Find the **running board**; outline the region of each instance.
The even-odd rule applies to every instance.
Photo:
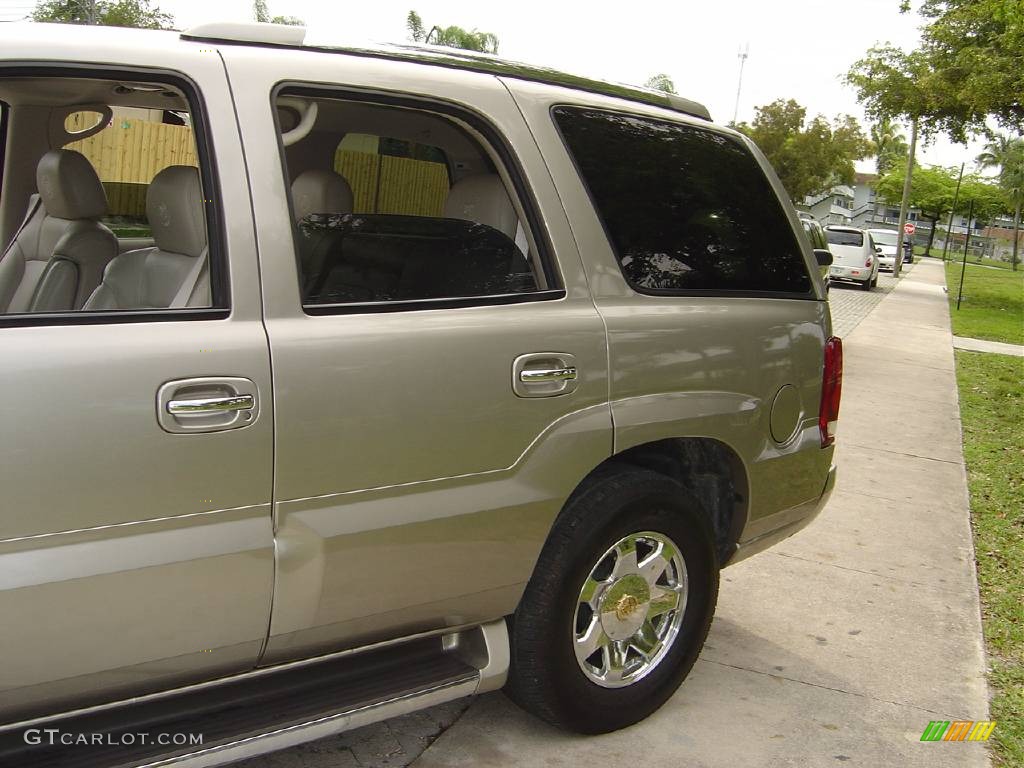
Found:
[[[425,638],[317,662],[288,666],[276,671],[142,702],[75,714],[63,718],[0,730],[0,764],[23,768],[204,768],[219,766],[336,734],[389,718],[503,686],[509,665],[508,634],[503,620],[453,634]],[[201,735],[201,743],[158,744],[161,735]]]

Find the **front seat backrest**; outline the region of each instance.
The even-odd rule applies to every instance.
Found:
[[[300,173],[292,183],[291,188],[294,213],[296,223],[309,215],[317,213],[330,214],[344,214],[353,212],[353,192],[346,179],[334,171],[323,169],[312,169]]]
[[[30,213],[0,260],[0,313],[78,310],[99,283],[105,267],[117,253],[117,240],[111,231],[97,221],[107,210],[106,196],[95,170],[82,154],[70,150],[53,150],[43,155],[37,167],[38,204],[34,196],[30,209]]]
[[[113,259],[107,267],[102,282],[87,302],[85,308],[91,310],[118,309],[162,309],[177,305],[178,298],[182,307],[210,306],[205,209],[198,169],[191,166],[171,166],[156,174],[147,191],[146,212],[156,246],[123,253]],[[190,295],[180,296],[183,289]]]
[[[310,169],[299,174],[291,185],[293,212],[297,224],[312,214],[347,214],[353,211],[354,203],[352,190],[346,178],[331,170],[323,169]],[[313,283],[322,271],[324,260],[329,254],[335,242],[331,234],[300,226],[297,241],[302,280],[302,295],[305,300]]]
[[[518,229],[518,218],[500,177],[495,174],[480,174],[462,178],[451,187],[444,208],[444,217],[481,223],[491,227],[514,239]]]

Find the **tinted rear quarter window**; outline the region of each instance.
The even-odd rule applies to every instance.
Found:
[[[553,114],[597,209],[627,281],[638,292],[659,294],[726,293],[810,296],[812,287],[800,245],[779,201],[756,160],[742,144],[732,137],[690,125],[588,108],[555,107]]]
[[[835,245],[855,246],[859,247],[863,245],[863,233],[854,231],[832,230],[826,230],[826,236],[829,243]]]

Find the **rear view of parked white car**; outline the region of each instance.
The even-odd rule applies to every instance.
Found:
[[[824,228],[829,247],[833,255],[833,263],[830,268],[829,278],[831,282],[842,281],[858,283],[864,290],[869,290],[877,284],[879,265],[879,260],[871,235],[862,230],[852,227],[831,225]]]

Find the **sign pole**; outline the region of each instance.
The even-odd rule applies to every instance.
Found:
[[[965,237],[965,243],[963,255],[962,266],[956,309],[959,310],[961,304],[966,263],[970,236],[971,224],[973,216],[973,198],[970,203],[968,218],[967,231]]]

